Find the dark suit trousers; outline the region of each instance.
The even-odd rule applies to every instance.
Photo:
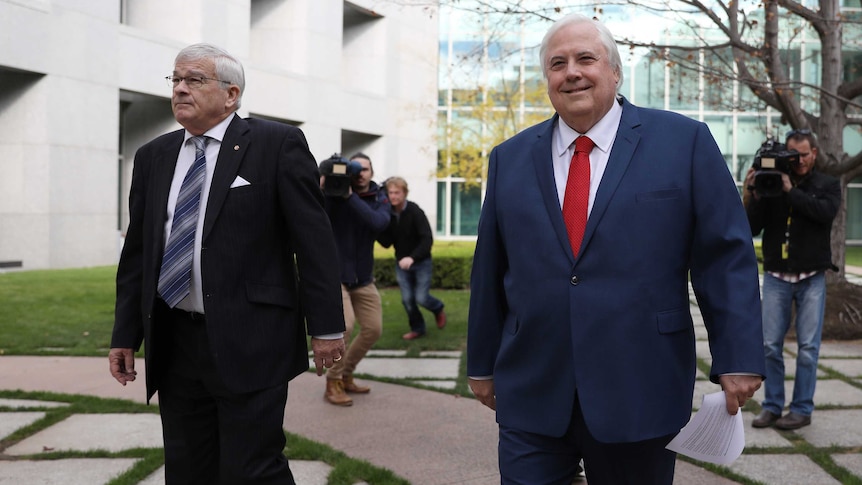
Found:
[[[166,485],[236,485],[240,484],[271,485],[295,485],[294,479],[283,454],[285,439],[282,425],[287,395],[287,384],[244,394],[231,393],[221,381],[213,361],[203,315],[168,309],[162,301],[158,303],[163,306],[157,313],[168,316],[159,320],[157,342],[163,364],[159,373],[158,397],[163,429],[166,466]]]
[[[672,485],[676,454],[664,448],[674,435],[632,443],[611,444],[598,442],[587,429],[578,399],[576,399],[572,419],[566,433],[561,437],[545,436],[500,426],[499,463],[502,485],[570,485],[576,473],[579,460],[583,458],[588,485]]]

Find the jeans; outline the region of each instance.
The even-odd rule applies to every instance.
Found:
[[[396,277],[401,291],[402,303],[408,315],[408,321],[412,331],[422,334],[426,332],[424,319],[419,307],[423,307],[436,315],[442,311],[444,306],[443,302],[429,294],[430,290],[432,277],[432,259],[428,258],[415,263],[407,270],[402,269],[396,264]]]
[[[813,397],[815,392],[816,376],[825,306],[826,292],[824,271],[796,283],[787,282],[765,273],[762,290],[762,309],[764,342],[766,363],[765,398],[762,404],[763,409],[780,415],[785,404],[783,344],[785,336],[790,326],[792,302],[796,301],[796,318],[795,322],[798,346],[795,380],[790,408],[791,412],[805,416],[810,416],[814,409]]]

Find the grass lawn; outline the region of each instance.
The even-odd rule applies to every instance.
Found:
[[[60,355],[107,356],[113,320],[115,266],[78,269],[0,273],[0,355]],[[426,337],[411,341],[401,340],[401,335],[409,330],[397,287],[380,289],[383,305],[384,331],[375,348],[404,350],[413,357],[423,350],[465,350],[469,292],[465,290],[431,290],[433,294],[445,302],[449,322],[445,330],[437,332],[430,314],[426,313],[429,330]],[[287,456],[294,459],[323,460],[335,468],[329,480],[330,485],[350,484],[360,480],[373,484],[403,484],[407,482],[382,469],[360,460],[355,460],[324,445],[288,433]],[[0,390],[0,397],[32,399],[60,400],[74,404],[70,408],[50,411],[45,418],[1,441],[0,449],[62,419],[70,412],[104,413],[113,412],[157,412],[157,408],[123,401],[88,397]],[[109,485],[134,485],[162,464],[161,450],[133,450],[122,454],[103,454],[98,456],[135,456],[143,460],[130,471]],[[435,254],[472,254],[473,242],[439,242],[435,244]],[[847,265],[862,266],[862,247],[847,247]],[[466,385],[464,357],[454,393],[471,397]],[[374,250],[381,254],[391,254],[392,250],[378,247]],[[40,455],[39,459],[58,458],[52,453]],[[726,472],[715,469],[719,474],[728,476]],[[71,456],[92,456],[88,454],[72,454]],[[388,381],[408,384],[394,379]]]

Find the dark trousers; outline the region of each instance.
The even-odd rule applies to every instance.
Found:
[[[500,426],[499,455],[499,464],[502,485],[570,485],[577,472],[578,460],[583,457],[588,485],[672,485],[676,454],[664,448],[674,435],[639,442],[611,444],[597,442],[586,427],[580,405],[576,399],[571,423],[565,435],[556,437],[535,434]]]
[[[159,377],[158,397],[163,430],[166,467],[166,485],[240,485],[296,485],[283,453],[285,442],[283,419],[287,395],[287,384],[243,394],[232,393],[222,383],[214,364],[203,316],[170,309],[160,329],[163,364]]]

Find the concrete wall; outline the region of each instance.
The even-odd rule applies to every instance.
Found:
[[[116,263],[119,239],[128,221],[127,197],[135,150],[154,136],[179,128],[170,113],[170,91],[163,78],[172,72],[174,56],[183,47],[194,42],[209,42],[223,47],[244,61],[247,83],[240,114],[281,120],[303,128],[314,156],[321,161],[334,152],[366,151],[374,162],[377,182],[391,175],[402,175],[410,184],[410,198],[423,206],[433,225],[436,215],[436,185],[432,177],[436,164],[437,20],[433,10],[381,0],[124,0],[0,0],[0,143],[0,268],[19,266],[24,269],[76,267]]]

